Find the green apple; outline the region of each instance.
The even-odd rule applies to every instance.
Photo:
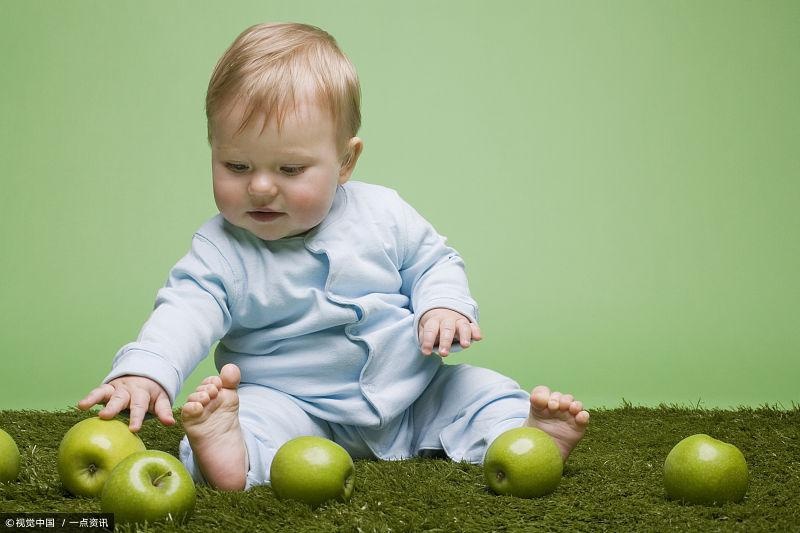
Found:
[[[690,503],[709,504],[720,504],[730,501],[737,502],[742,500],[747,490],[749,478],[747,464],[742,452],[734,445],[715,439],[705,434],[695,434],[684,439],[674,446],[667,456],[664,465],[664,483],[667,494],[670,498]]]
[[[0,429],[0,482],[4,482],[16,480],[19,474],[20,460],[20,452],[13,438],[4,430]]]
[[[166,519],[181,523],[187,519],[193,510],[196,502],[196,491],[193,479],[182,463],[176,458],[168,453],[157,450],[148,450],[134,453],[122,460],[113,470],[109,476],[101,495],[101,510],[106,513],[114,513],[115,521],[119,523],[151,523]]]
[[[96,417],[86,419],[76,424],[66,432],[59,446],[57,457],[57,469],[62,483],[67,490],[77,496],[98,496],[111,470],[123,459],[132,453],[145,450],[145,446],[139,437],[130,431],[125,423],[118,420],[103,420]]]
[[[279,499],[290,499],[302,501],[316,507],[329,500],[348,502],[353,492],[355,482],[354,465],[351,457],[344,448],[328,439],[314,436],[303,436],[288,441],[279,448],[271,464],[270,471],[271,484],[274,492]]]
[[[553,492],[560,482],[563,468],[562,456],[554,440],[546,433],[540,429],[528,427],[521,427],[506,431],[496,438],[487,449],[484,459],[484,476],[487,484],[495,493],[526,498],[542,496]]]

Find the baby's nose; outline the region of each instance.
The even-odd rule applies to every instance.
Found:
[[[273,197],[277,195],[278,191],[277,185],[274,179],[272,179],[268,174],[260,174],[253,176],[248,185],[248,193],[254,197]]]

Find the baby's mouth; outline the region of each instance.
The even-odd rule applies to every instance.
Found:
[[[271,211],[248,211],[247,213],[250,218],[258,222],[271,222],[284,215],[285,214],[281,212]]]

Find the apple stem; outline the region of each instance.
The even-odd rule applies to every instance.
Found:
[[[172,472],[168,471],[155,478],[152,482],[154,486],[158,486],[160,481],[166,476],[171,476]]]

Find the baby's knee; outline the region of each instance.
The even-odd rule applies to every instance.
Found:
[[[523,397],[527,400],[528,394],[520,388],[517,382],[506,376],[490,369],[463,364],[457,365],[444,365],[435,377],[428,389],[432,393],[454,403],[468,404],[476,402],[490,402],[506,396]]]

